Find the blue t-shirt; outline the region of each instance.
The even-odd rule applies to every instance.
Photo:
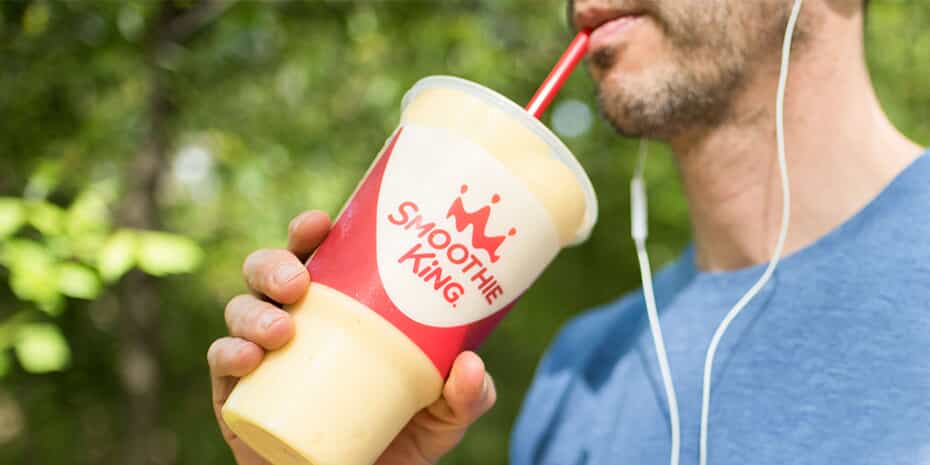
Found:
[[[708,459],[709,465],[864,464],[895,465],[930,464],[930,155],[924,154],[903,171],[869,204],[849,220],[813,244],[783,259],[767,286],[732,323],[718,347],[712,380]],[[668,465],[671,437],[667,406],[641,291],[575,318],[563,328],[541,362],[514,429],[511,447],[511,465]],[[681,413],[681,465],[697,464],[703,363],[707,346],[722,317],[760,276],[765,265],[729,272],[705,273],[696,269],[691,248],[655,277],[657,303]]]

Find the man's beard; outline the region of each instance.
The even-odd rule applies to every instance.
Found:
[[[714,127],[720,124],[728,113],[733,96],[745,83],[743,60],[729,60],[710,65],[699,71],[692,69],[684,63],[676,63],[646,70],[637,76],[622,76],[612,83],[608,75],[598,88],[597,97],[599,108],[602,114],[621,135],[668,140],[690,129],[701,127]]]
[[[642,0],[649,14],[657,22],[669,43],[671,56],[632,75],[608,74],[614,60],[624,52],[610,47],[599,50],[591,56],[591,65],[603,71],[604,75],[598,86],[598,104],[602,114],[621,135],[668,140],[690,131],[716,128],[731,117],[731,108],[735,97],[744,87],[759,66],[749,66],[778,50],[790,10],[785,2],[747,2],[732,0],[724,7],[713,9],[708,5],[699,11],[690,3],[661,3],[654,0]],[[798,27],[801,38],[803,43],[803,27]]]

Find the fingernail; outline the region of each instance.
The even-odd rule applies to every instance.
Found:
[[[274,279],[277,284],[281,285],[285,285],[303,273],[305,269],[301,266],[292,264],[278,266],[274,272]]]
[[[288,227],[288,231],[292,234],[297,231],[304,220],[306,216],[302,214],[296,217],[290,222]]]
[[[239,355],[247,349],[250,345],[250,343],[244,340],[237,340],[237,343],[235,348],[233,354],[234,357]]]
[[[487,375],[486,374],[483,378],[483,384],[482,388],[481,401],[482,403],[487,400],[488,397],[490,392],[490,385],[489,380]]]
[[[262,316],[260,322],[262,329],[267,330],[276,323],[281,320],[282,316],[274,313],[267,313]]]

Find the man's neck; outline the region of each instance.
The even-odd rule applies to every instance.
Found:
[[[860,40],[847,40],[856,32],[842,29],[861,28],[857,18],[829,19],[837,24],[818,24],[833,34],[812,32],[802,51],[793,55],[785,100],[785,140],[791,192],[791,217],[784,255],[789,254],[811,244],[852,216],[869,202],[922,151],[920,147],[909,141],[894,128],[881,110],[865,68]],[[753,77],[733,105],[732,117],[725,124],[708,131],[670,141],[678,163],[690,211],[698,268],[709,271],[730,270],[766,262],[771,258],[781,222],[782,195],[778,167],[775,128],[775,99],[779,57],[772,57],[770,68]]]

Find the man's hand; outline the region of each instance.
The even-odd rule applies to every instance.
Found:
[[[225,424],[220,414],[221,408],[239,378],[253,371],[260,363],[266,350],[274,350],[286,344],[294,336],[294,325],[288,313],[274,304],[289,304],[295,302],[306,293],[311,279],[302,263],[323,240],[330,228],[330,220],[324,212],[310,211],[298,216],[289,224],[288,249],[263,249],[248,255],[243,266],[244,278],[252,293],[237,296],[230,300],[225,309],[225,318],[230,334],[213,342],[207,354],[212,380],[213,407],[219,426],[239,465],[268,465],[266,461],[239,439]],[[473,352],[463,352],[455,361],[439,400],[418,413],[394,440],[378,460],[376,465],[418,465],[433,464],[460,441],[468,427],[495,403],[496,393],[492,378],[486,373],[482,360]]]

